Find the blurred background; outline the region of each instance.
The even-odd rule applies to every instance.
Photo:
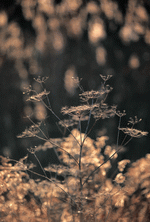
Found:
[[[52,108],[57,115],[62,118],[60,111],[62,106],[79,105],[79,99],[78,95],[80,91],[73,82],[72,77],[77,77],[82,78],[81,84],[85,90],[99,90],[102,82],[99,74],[106,75],[114,75],[108,82],[113,88],[106,102],[111,105],[116,104],[121,112],[126,109],[127,115],[122,118],[122,126],[126,126],[130,117],[136,116],[144,120],[137,125],[137,128],[146,131],[150,131],[150,49],[150,0],[41,0],[1,0],[0,3],[0,155],[8,156],[11,158],[18,159],[27,153],[27,149],[42,142],[30,139],[18,139],[17,135],[21,133],[26,127],[31,125],[30,121],[24,117],[31,114],[34,121],[43,121],[46,117],[48,134],[51,138],[56,137],[61,137],[62,135],[56,123],[57,119],[51,115],[41,103],[37,102],[33,104],[26,101],[27,97],[23,95],[24,87],[32,85],[35,90],[40,91],[39,84],[32,79],[40,76],[45,77],[49,77],[45,84],[47,91],[50,91],[50,101]],[[150,138],[149,135],[140,139],[135,138],[127,145],[124,157],[135,160],[143,156],[150,151]],[[99,121],[96,125],[95,130],[91,137],[95,138],[98,135],[107,135],[109,138],[108,144],[116,144],[117,133],[118,117]]]

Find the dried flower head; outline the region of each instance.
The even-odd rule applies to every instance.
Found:
[[[44,77],[38,76],[38,78],[34,78],[34,80],[40,84],[45,83],[49,77]]]
[[[64,115],[76,116],[80,117],[85,115],[90,111],[99,106],[97,105],[99,104],[95,104],[91,105],[87,105],[75,106],[77,107],[73,106],[69,108],[67,107],[63,107],[61,110],[61,111],[63,114]]]
[[[35,137],[35,135],[37,135],[40,131],[41,122],[38,123],[33,125],[31,125],[28,129],[24,129],[26,130],[22,132],[22,134],[17,136],[17,138],[22,138],[31,137]]]
[[[132,137],[139,138],[141,138],[143,136],[147,136],[148,134],[148,132],[146,132],[132,128],[127,127],[125,128],[117,128],[122,131],[126,134]]]
[[[79,121],[88,121],[89,120],[89,116],[87,115],[83,116],[80,117],[78,116],[73,116],[72,118],[73,120],[78,122],[79,124]]]
[[[100,75],[100,76],[103,80],[105,82],[109,80],[112,76],[113,75],[105,75],[105,76],[101,74]]]
[[[70,127],[78,124],[77,120],[76,122],[73,118],[71,119],[67,119],[61,120],[57,123],[61,126],[64,127]]]
[[[122,117],[126,115],[126,113],[124,109],[122,113],[118,110],[117,112],[116,110],[116,115],[120,117]]]
[[[90,100],[91,99],[96,99],[100,97],[105,94],[105,91],[103,90],[96,91],[92,90],[91,91],[87,91],[82,93],[83,94],[79,94],[81,101],[86,102]]]
[[[139,121],[136,115],[135,118],[130,117],[130,120],[128,122],[128,126],[130,124],[134,125],[142,121],[142,119],[139,119]]]
[[[72,77],[72,79],[73,79],[75,84],[79,86],[82,79],[83,78],[76,77]]]
[[[39,101],[43,100],[46,96],[50,94],[50,92],[47,92],[44,88],[44,91],[40,93],[36,93],[35,91],[36,94],[30,96],[27,100],[28,101],[36,102]],[[32,92],[34,92],[33,90]]]
[[[118,107],[114,106],[114,105],[109,108],[107,104],[103,103],[101,104],[99,104],[101,105],[93,110],[95,111],[92,111],[92,115],[93,115],[95,119],[100,119],[100,118],[104,119],[107,118],[114,117],[116,113],[116,108]]]
[[[25,94],[29,95],[32,91],[32,86],[30,84],[28,87],[24,87],[25,92],[22,93]]]

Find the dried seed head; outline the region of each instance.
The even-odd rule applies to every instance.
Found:
[[[57,123],[63,127],[68,127],[73,126],[78,124],[78,122],[73,119],[63,119],[65,120],[61,120]]]
[[[116,108],[118,107],[114,106],[114,105],[109,108],[107,104],[102,103],[98,108],[96,108],[92,111],[92,115],[93,115],[95,119],[100,119],[100,118],[104,119],[107,118],[114,117],[116,113]]]
[[[17,138],[22,138],[31,137],[35,137],[35,135],[37,135],[40,131],[39,126],[40,128],[41,122],[40,122],[37,124],[31,125],[28,129],[24,129],[26,130],[22,132],[22,134],[17,136]]]
[[[126,115],[126,113],[124,109],[122,113],[119,111],[116,112],[116,115],[120,117],[122,117]]]
[[[128,122],[128,126],[130,124],[134,125],[142,121],[142,119],[139,119],[139,121],[136,115],[133,119],[131,116],[129,121]]]
[[[92,110],[96,107],[98,107],[98,104],[95,104],[91,105],[87,105],[75,106],[77,107],[73,106],[69,108],[67,107],[63,107],[61,110],[61,112],[65,115],[76,116],[80,117],[83,116],[88,112]]]
[[[38,76],[38,78],[34,78],[35,81],[41,84],[46,82],[49,77],[44,77]]]
[[[147,136],[148,134],[148,132],[146,132],[132,128],[127,127],[125,128],[117,128],[122,131],[126,134],[132,137],[139,138],[141,138],[143,136]]]
[[[86,102],[91,99],[96,99],[100,97],[104,94],[105,94],[105,91],[103,90],[98,91],[90,90],[92,91],[88,91],[81,93],[83,94],[79,94],[81,101]]]
[[[50,94],[50,92],[47,92],[44,88],[44,91],[40,93],[36,93],[36,94],[30,96],[27,100],[28,101],[30,101],[35,102],[40,101],[46,97],[46,96]]]
[[[100,74],[100,76],[103,80],[105,82],[109,80],[112,76],[113,75],[109,75],[103,76],[105,75]]]

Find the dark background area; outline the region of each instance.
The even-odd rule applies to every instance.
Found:
[[[23,94],[24,88],[31,84],[36,90],[38,87],[34,82],[33,78],[40,76],[48,76],[49,78],[45,84],[47,91],[50,91],[50,99],[51,105],[55,113],[61,118],[60,110],[62,106],[78,105],[79,100],[78,96],[79,90],[75,88],[73,91],[67,84],[67,77],[69,82],[70,77],[74,75],[82,79],[81,84],[85,90],[99,89],[101,85],[101,80],[99,74],[108,75],[114,75],[108,82],[114,88],[107,99],[108,105],[117,104],[120,111],[126,110],[126,115],[122,120],[122,126],[126,126],[130,117],[136,116],[144,120],[137,125],[137,129],[150,132],[150,101],[149,103],[150,92],[150,2],[145,0],[141,1],[103,1],[99,0],[95,1],[47,1],[47,6],[37,1],[27,1],[19,0],[17,1],[1,1],[0,4],[0,154],[16,159],[23,157],[27,153],[27,149],[42,142],[32,139],[18,139],[17,135],[21,133],[26,127],[30,125],[30,121],[23,117],[31,113],[36,113],[33,117],[34,122],[41,120],[37,113],[47,112],[40,104],[33,104],[26,102]],[[127,146],[127,150],[123,157],[133,160],[140,158],[150,151],[150,136],[139,139],[134,138]],[[95,131],[90,135],[94,138],[98,130],[105,130],[105,134],[110,137],[109,144],[115,144],[117,136],[118,117],[112,119],[102,120],[97,123]],[[56,118],[49,113],[47,113],[48,132],[50,137],[61,137],[61,134],[56,124]],[[123,138],[121,135],[120,142]]]

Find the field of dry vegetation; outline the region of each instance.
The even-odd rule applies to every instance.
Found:
[[[108,94],[113,90],[106,82],[113,76],[106,76],[100,75],[102,81],[101,86],[101,90],[84,91],[78,78],[74,79],[81,92],[79,95],[81,103],[79,106],[63,107],[60,112],[68,118],[61,121],[51,108],[49,97],[49,92],[44,88],[44,84],[47,78],[39,77],[35,79],[41,86],[42,91],[38,93],[29,86],[24,93],[28,96],[28,101],[32,102],[39,101],[58,119],[58,123],[65,131],[69,131],[69,136],[61,138],[50,138],[44,131],[42,125],[46,127],[46,123],[43,121],[35,123],[30,116],[27,117],[30,121],[32,125],[28,128],[26,128],[18,138],[34,137],[43,140],[44,144],[28,149],[29,153],[33,155],[42,170],[42,174],[37,173],[34,169],[34,164],[28,162],[28,155],[18,161],[7,158],[1,156],[0,176],[0,215],[1,221],[63,221],[61,222],[84,221],[149,221],[150,217],[150,153],[132,164],[128,159],[118,161],[119,154],[125,145],[129,143],[131,139],[146,136],[148,133],[135,128],[135,125],[142,120],[136,117],[129,120],[126,128],[121,128],[121,119],[126,115],[125,111],[121,112],[117,110],[117,106],[113,105],[109,106],[106,102]],[[114,117],[116,114],[119,118],[118,133],[116,146],[111,146],[106,144],[108,136],[100,136],[93,140],[88,135],[98,120]],[[49,163],[48,167],[43,167],[37,155],[39,151],[45,152],[49,149],[53,149],[60,163],[54,164]],[[121,131],[126,135],[121,145],[118,144],[119,138]],[[90,129],[89,127],[92,116],[96,121]],[[87,123],[85,131],[83,134],[82,125],[83,121]],[[108,178],[108,172],[113,169],[113,177]],[[39,179],[32,179],[31,174],[39,176]],[[113,167],[117,163],[117,168]]]
[[[0,106],[1,115],[0,124],[0,146],[2,155],[0,155],[0,222],[7,222],[131,222],[150,222],[150,153],[135,161],[127,159],[121,159],[120,155],[130,141],[147,136],[148,132],[139,130],[136,126],[148,112],[145,108],[147,94],[149,90],[149,65],[150,55],[148,46],[150,46],[149,1],[128,0],[123,8],[119,1],[111,0],[97,0],[93,1],[75,0],[16,0],[14,5],[0,9],[0,78],[2,83],[0,87]],[[108,95],[114,89],[108,84],[112,76],[116,76],[115,84],[118,88],[113,100],[121,103],[123,96],[128,102],[130,93],[134,93],[129,107],[140,114],[140,120],[137,116],[129,118],[126,128],[122,122],[127,111],[119,111],[116,104],[108,104]],[[116,145],[109,144],[109,137],[104,133],[95,134],[94,140],[90,135],[98,122],[114,117],[118,119]],[[56,121],[56,125],[63,136],[60,138],[51,138],[51,134],[54,129],[50,124],[52,116]],[[12,157],[19,146],[22,147],[21,156],[28,150],[28,155],[18,160]],[[43,166],[41,159],[46,163],[49,158],[48,153],[51,149],[57,161],[49,162],[47,166]],[[136,108],[132,107],[134,98],[139,99],[141,94],[142,102]],[[79,105],[71,105],[65,106],[58,110],[66,100],[68,105],[70,101],[79,101]],[[22,106],[18,98],[18,91],[23,93]],[[77,76],[85,77],[86,91],[82,86],[82,79]],[[141,48],[135,47],[142,38],[143,44]],[[23,123],[29,126],[21,133],[17,133],[23,128]],[[36,171],[35,161],[41,172]],[[35,141],[37,146],[30,147]],[[129,56],[125,53],[129,50]],[[58,116],[64,116],[63,120]],[[133,50],[130,44],[134,45]]]

